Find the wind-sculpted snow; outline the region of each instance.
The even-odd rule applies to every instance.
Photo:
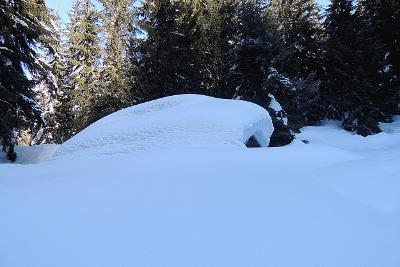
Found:
[[[108,267],[112,266],[169,267],[208,266],[228,267],[308,267],[313,266],[336,267],[348,266],[355,267],[399,267],[400,261],[400,116],[395,123],[382,125],[383,133],[364,138],[345,131],[337,124],[330,122],[318,127],[306,127],[290,146],[276,148],[236,149],[236,143],[218,146],[215,137],[213,147],[181,147],[166,149],[150,149],[107,157],[90,157],[89,153],[70,152],[71,157],[65,156],[33,165],[0,164],[0,267]],[[141,129],[139,117],[151,118],[148,114],[177,110],[182,103],[177,97],[166,101],[158,101],[112,115],[96,124],[80,137],[113,135],[109,127],[118,129],[130,119]],[[110,136],[111,147],[120,148],[117,142],[128,143],[117,131],[114,141]],[[83,151],[103,151],[89,143],[87,148],[81,146]],[[248,106],[254,123],[253,109],[263,111],[256,106]],[[220,128],[213,127],[214,134],[220,134]],[[105,142],[99,141],[100,148]],[[307,140],[309,145],[300,141]]]
[[[57,152],[55,157],[73,153],[74,158],[79,155],[95,156],[123,154],[151,150],[185,147],[244,147],[247,140],[253,135],[262,146],[268,146],[270,137],[273,131],[272,123],[268,112],[259,106],[248,102],[236,100],[226,100],[197,95],[178,95],[176,96],[168,97],[128,108],[105,117],[87,128],[63,144]]]

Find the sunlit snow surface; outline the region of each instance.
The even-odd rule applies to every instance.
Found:
[[[87,128],[63,144],[56,153],[55,157],[67,155],[75,157],[84,156],[96,157],[164,149],[190,147],[245,147],[246,141],[254,135],[262,146],[268,146],[270,137],[273,131],[272,121],[267,111],[259,106],[252,103],[238,100],[226,100],[198,95],[179,95],[164,98],[128,108],[105,117]]]
[[[293,145],[279,148],[246,149],[240,146],[211,146],[205,147],[183,146],[123,153],[106,157],[92,157],[94,152],[66,154],[36,165],[0,164],[0,266],[15,267],[160,266],[164,267],[213,266],[305,266],[361,266],[400,266],[400,119],[394,123],[383,125],[384,133],[364,138],[341,130],[338,124],[328,122],[323,126],[305,128]],[[309,140],[308,146],[300,140]]]

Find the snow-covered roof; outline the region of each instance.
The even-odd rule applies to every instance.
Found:
[[[227,100],[198,95],[177,95],[156,100],[128,108],[110,115],[98,121],[63,144],[57,152],[55,157],[71,153],[77,154],[106,155],[111,155],[150,150],[189,147],[245,147],[245,143],[253,136],[261,146],[268,146],[270,137],[273,131],[272,121],[267,111],[261,107],[252,103],[238,100]]]

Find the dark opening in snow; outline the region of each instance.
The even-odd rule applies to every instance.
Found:
[[[249,148],[257,148],[262,146],[260,144],[254,136],[251,136],[248,141],[247,141],[245,145]]]

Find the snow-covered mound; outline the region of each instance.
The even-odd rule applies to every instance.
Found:
[[[302,140],[308,140],[311,146],[323,147],[326,151],[331,150],[331,156],[344,159],[349,156],[353,159],[338,164],[333,162],[329,166],[319,169],[308,177],[326,186],[332,190],[346,197],[367,205],[386,213],[388,213],[395,217],[400,221],[400,116],[398,116],[393,123],[381,123],[382,133],[365,137],[349,132],[345,131],[340,127],[340,123],[335,121],[326,121],[322,126],[306,127],[297,137]],[[343,156],[344,152],[348,156]]]
[[[272,121],[267,111],[261,107],[252,103],[238,100],[225,100],[199,95],[177,95],[156,100],[128,108],[110,115],[98,121],[63,144],[55,155],[59,156],[72,153],[90,155],[114,155],[148,150],[185,147],[244,147],[249,138],[254,136],[261,146],[268,146],[270,137],[273,131]]]
[[[39,164],[30,165],[0,164],[0,267],[98,267],[123,266],[174,267],[202,266],[257,267],[306,267],[313,266],[336,267],[347,266],[400,267],[400,116],[395,123],[382,125],[385,132],[364,138],[345,131],[335,123],[329,122],[319,127],[306,127],[292,144],[284,147],[260,149],[237,149],[233,146],[213,147],[189,147],[177,149],[151,149],[144,153],[121,154],[114,157],[62,157]],[[308,139],[309,145],[300,141]],[[110,127],[115,124],[109,119]],[[124,117],[121,122],[130,120]]]

